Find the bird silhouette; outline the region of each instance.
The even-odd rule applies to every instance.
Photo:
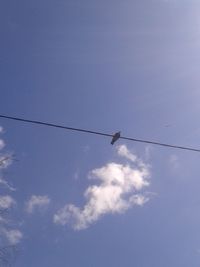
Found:
[[[113,145],[120,137],[120,132],[117,132],[113,135],[111,143]]]

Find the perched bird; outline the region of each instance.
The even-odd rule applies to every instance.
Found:
[[[118,132],[114,134],[112,138],[111,144],[113,145],[120,137],[120,132]]]

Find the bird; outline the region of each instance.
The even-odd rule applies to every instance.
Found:
[[[113,135],[111,143],[113,145],[120,137],[120,132],[117,132]]]

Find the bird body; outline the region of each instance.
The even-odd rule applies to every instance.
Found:
[[[113,135],[111,143],[113,145],[120,137],[120,132],[117,132]]]

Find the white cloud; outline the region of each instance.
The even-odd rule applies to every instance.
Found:
[[[23,236],[22,232],[16,229],[11,229],[13,230],[4,230],[4,233],[6,237],[7,238],[10,245],[15,245],[19,243],[23,237]]]
[[[137,156],[130,152],[126,146],[127,145],[121,145],[117,147],[117,151],[118,155],[124,157],[133,162],[136,162],[137,160]]]
[[[11,165],[13,161],[12,156],[13,155],[0,155],[0,169],[5,169],[10,165]]]
[[[3,224],[8,224],[9,222],[5,216],[8,212],[7,212],[10,208],[16,204],[15,200],[10,196],[8,195],[4,196],[0,196],[0,231],[2,231],[2,228]]]
[[[12,186],[4,179],[1,177],[0,178],[0,184],[2,185],[11,191],[16,191],[16,189]]]
[[[6,196],[0,196],[0,209],[8,209],[15,204],[15,200],[10,196],[8,195]]]
[[[5,147],[5,143],[1,138],[0,140],[0,150],[1,150]]]
[[[87,228],[91,224],[98,220],[101,217],[106,214],[122,213],[135,205],[142,206],[149,200],[143,193],[139,193],[140,191],[149,185],[149,173],[148,166],[138,159],[137,156],[130,152],[125,145],[122,145],[117,148],[118,155],[122,156],[134,163],[134,167],[129,164],[118,164],[113,162],[109,163],[102,167],[91,171],[89,177],[90,180],[97,180],[99,184],[89,186],[85,191],[84,195],[87,200],[86,204],[82,209],[72,204],[67,204],[54,215],[54,223],[64,225],[70,223],[75,230],[79,230]]]
[[[19,230],[15,229],[10,229],[10,225],[12,227],[13,222],[10,218],[8,210],[13,207],[16,203],[14,199],[9,195],[0,195],[0,234],[1,246],[14,245],[18,244],[22,238],[22,234]],[[9,167],[13,160],[11,154],[7,153],[1,153],[0,156],[0,186],[5,186],[7,190],[8,189],[12,191],[16,190],[11,186],[9,185],[7,181],[2,178],[2,174],[4,170],[5,169]],[[0,150],[4,149],[5,143],[1,138],[0,140]],[[3,131],[3,129],[0,125],[0,135]]]
[[[144,164],[141,159],[140,159],[134,154],[130,152],[126,146],[127,145],[121,145],[117,147],[117,153],[118,155],[127,159],[133,162],[134,163],[138,164],[138,167],[140,167],[143,168],[141,167],[147,168],[147,165]]]
[[[50,201],[49,197],[45,195],[46,196],[40,196],[32,195],[30,199],[27,201],[26,206],[26,211],[29,213],[33,213],[35,209],[35,208],[39,208],[40,209],[45,207],[49,205]]]
[[[137,205],[142,206],[147,202],[149,201],[149,198],[144,195],[140,194],[135,194],[137,195],[134,195],[129,199],[130,203]]]

